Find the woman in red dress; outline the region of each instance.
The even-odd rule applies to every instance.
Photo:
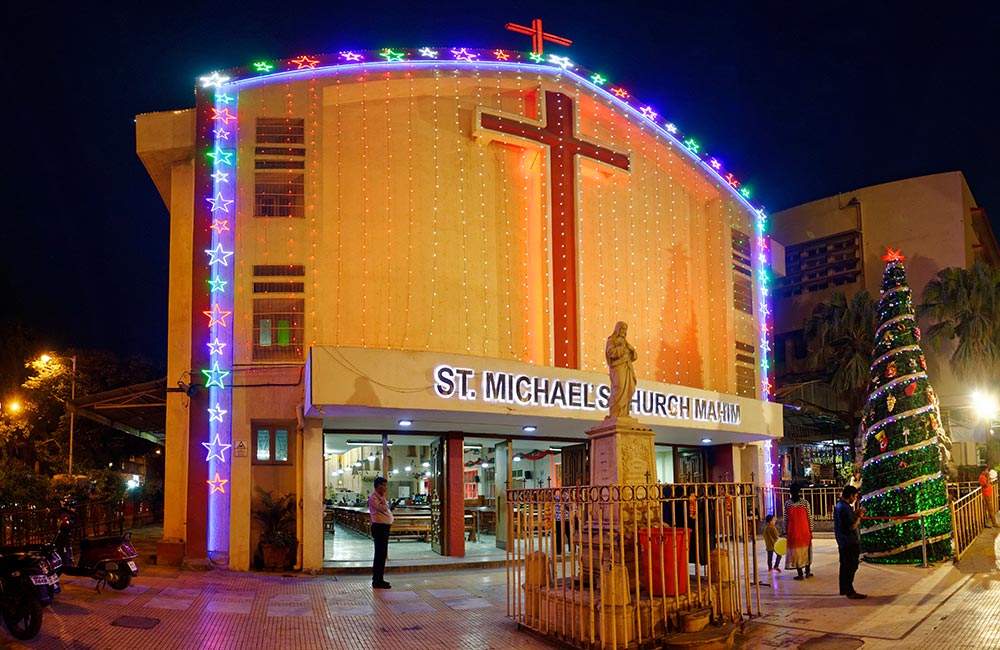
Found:
[[[813,520],[809,503],[801,497],[801,486],[793,485],[790,490],[791,497],[785,504],[782,522],[783,534],[786,539],[787,548],[786,555],[786,569],[793,568],[797,569],[798,575],[793,578],[800,581],[806,577],[811,579],[812,541]]]

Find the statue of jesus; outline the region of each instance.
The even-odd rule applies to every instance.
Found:
[[[629,416],[631,400],[636,386],[636,379],[632,363],[637,359],[635,349],[626,341],[627,323],[619,321],[615,326],[613,333],[607,338],[606,349],[606,357],[609,368],[610,380],[609,417],[615,418]]]

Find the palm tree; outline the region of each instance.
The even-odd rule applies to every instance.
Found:
[[[843,292],[831,292],[828,302],[817,304],[805,325],[804,334],[810,351],[809,360],[811,365],[827,373],[830,388],[846,406],[846,410],[838,414],[845,420],[853,434],[850,440],[851,457],[856,459],[857,451],[861,447],[857,438],[862,418],[862,410],[867,400],[872,350],[876,323],[876,304],[867,290],[860,290],[849,298]]]
[[[949,364],[958,378],[975,386],[983,387],[1000,385],[1000,270],[977,260],[971,269],[950,267],[940,271],[928,283],[923,292],[923,301],[917,310],[918,316],[927,317],[933,323],[926,333],[932,345],[940,346],[946,341],[958,340],[955,350],[949,360]]]
[[[978,259],[970,269],[950,267],[940,271],[928,283],[923,292],[923,301],[916,312],[933,322],[925,334],[933,346],[940,347],[947,342],[958,341],[948,362],[956,376],[973,388],[995,390],[1000,384],[1000,271]],[[987,462],[994,467],[1000,460],[1000,447],[987,436]]]

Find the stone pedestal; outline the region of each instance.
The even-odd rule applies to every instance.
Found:
[[[607,418],[599,425],[586,431],[590,441],[590,485],[610,485],[627,484],[631,485],[656,484],[657,478],[653,430],[643,426],[634,417],[621,417],[617,418]]]

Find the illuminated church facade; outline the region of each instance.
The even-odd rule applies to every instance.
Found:
[[[162,561],[205,558],[240,569],[253,565],[256,536],[251,510],[256,488],[297,495],[298,567],[320,569],[324,558],[324,509],[342,492],[366,496],[375,474],[389,475],[394,497],[431,496],[436,508],[433,549],[445,555],[463,555],[462,507],[471,497],[495,508],[502,529],[504,486],[535,486],[515,471],[520,449],[556,450],[586,442],[585,432],[605,417],[608,379],[603,344],[617,321],[625,321],[638,356],[632,414],[656,432],[657,454],[668,454],[654,481],[771,481],[773,441],[782,434],[781,409],[769,396],[770,310],[766,284],[768,249],[765,215],[720,162],[621,87],[562,58],[514,52],[422,49],[305,56],[205,76],[198,83],[196,108],[137,116],[137,150],[171,213],[168,380],[185,388],[168,394],[166,458],[167,488]],[[493,462],[488,480],[469,491],[469,449]],[[541,488],[565,482],[567,468],[549,463]]]

